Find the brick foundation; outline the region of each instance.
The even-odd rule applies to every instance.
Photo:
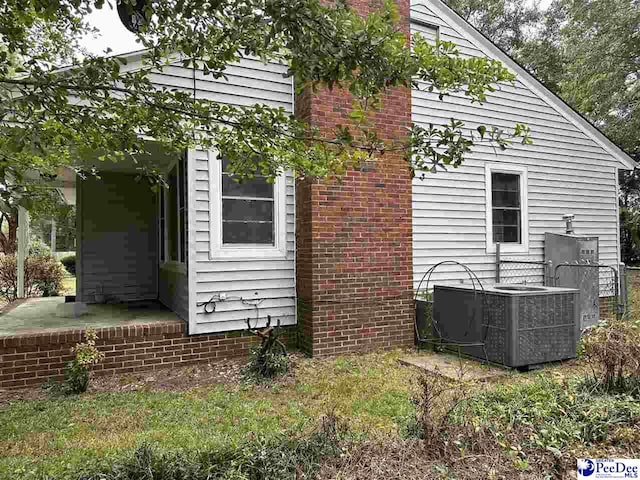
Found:
[[[257,341],[257,337],[245,331],[240,331],[206,335],[186,336],[186,324],[181,321],[101,328],[96,330],[99,338],[97,347],[105,353],[105,359],[92,370],[97,374],[123,374],[158,369],[246,356],[250,345]],[[70,348],[83,340],[83,330],[76,329],[36,334],[0,337],[0,388],[16,388],[42,384],[50,377],[61,378],[65,364],[73,358]]]
[[[389,348],[413,344],[412,245],[411,177],[407,163],[399,152],[388,152],[363,166],[357,171],[349,171],[342,179],[333,181],[299,180],[296,186],[296,230],[298,317],[305,350],[316,357],[364,350]],[[330,139],[337,124],[350,124],[348,115],[352,108],[352,98],[346,91],[321,89],[317,92],[305,91],[296,98],[296,116],[316,127]],[[383,107],[372,119],[381,138],[387,140],[402,139],[411,121],[411,94],[408,88],[396,88],[383,95]],[[399,12],[408,36],[409,22],[409,1],[398,0]],[[368,13],[370,1],[353,1],[348,3],[362,14]]]

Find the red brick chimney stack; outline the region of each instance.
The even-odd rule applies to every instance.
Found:
[[[298,321],[302,331],[304,349],[316,357],[343,353],[412,345],[414,310],[412,290],[412,184],[408,166],[401,153],[389,152],[368,163],[358,171],[349,171],[341,181],[298,180],[296,187],[296,213]],[[352,97],[346,91],[322,89],[315,93],[307,90],[296,98],[296,116],[319,129],[328,136],[333,136],[336,124],[349,124],[348,115],[352,107]],[[402,138],[411,122],[411,94],[408,88],[395,88],[383,96],[383,108],[372,117],[380,137],[388,140]],[[409,0],[397,0],[402,22],[409,36]],[[365,16],[372,8],[369,1],[354,0],[349,4]]]

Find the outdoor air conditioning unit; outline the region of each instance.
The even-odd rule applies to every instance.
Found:
[[[434,336],[451,349],[470,356],[511,367],[526,368],[544,363],[576,357],[576,348],[580,333],[578,299],[579,291],[571,288],[540,287],[499,284],[482,289],[469,286],[434,286],[432,326]]]

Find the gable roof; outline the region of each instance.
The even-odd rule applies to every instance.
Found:
[[[562,116],[618,160],[624,168],[632,170],[639,164],[581,114],[557,95],[552,92],[515,60],[441,0],[420,0],[412,3],[412,7],[422,5],[432,10],[443,20],[457,28],[488,55],[500,61],[517,74],[519,81],[537,95]]]
[[[500,61],[517,74],[518,80],[568,121],[599,145],[619,161],[622,167],[632,170],[639,165],[635,160],[581,114],[548,88],[508,54],[441,0],[419,0],[410,2],[412,7],[422,5],[430,9],[434,9],[438,16],[448,23],[454,25],[482,50],[490,56]],[[123,70],[135,70],[140,68],[139,63],[147,50],[143,49],[113,56],[127,59],[127,65],[123,66]],[[168,63],[179,60],[180,56],[176,55],[176,59],[169,59]]]

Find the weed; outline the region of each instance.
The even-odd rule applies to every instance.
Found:
[[[247,320],[248,330],[258,336],[261,340],[261,345],[250,347],[249,362],[244,372],[246,378],[258,381],[269,379],[286,374],[289,369],[289,360],[285,346],[279,339],[281,332],[279,320],[276,327],[271,327],[271,316],[268,316],[266,327],[262,329],[252,328],[248,318]]]
[[[584,357],[592,368],[594,382],[599,390],[609,393],[638,393],[640,384],[640,320],[621,319],[603,322],[586,330],[581,341],[581,348]]]
[[[489,429],[505,448],[542,448],[556,454],[563,448],[571,444],[588,444],[605,441],[615,428],[634,423],[640,417],[640,406],[632,400],[619,397],[587,395],[577,391],[576,385],[567,381],[558,381],[540,374],[533,383],[521,384],[501,385],[490,391],[475,394],[457,408],[453,415],[456,422],[465,422],[470,419],[477,426]],[[511,440],[517,437],[519,443],[515,446]]]
[[[100,362],[104,357],[104,353],[99,351],[96,346],[96,342],[99,338],[94,330],[88,328],[85,332],[85,342],[76,344],[71,350],[75,355],[75,359],[67,363],[65,367],[64,380],[60,385],[51,378],[43,385],[43,389],[54,395],[67,395],[84,393],[88,388],[90,377],[90,367]]]
[[[321,429],[314,432],[307,438],[297,438],[292,435],[283,435],[268,439],[259,437],[239,445],[229,445],[218,449],[203,451],[195,451],[163,452],[146,443],[137,448],[133,454],[114,461],[112,465],[93,472],[79,472],[67,477],[88,480],[208,480],[212,479],[229,480],[275,480],[301,478],[312,478],[325,458],[339,455],[341,451],[338,446],[335,426],[325,420]]]
[[[438,455],[442,455],[451,447],[461,450],[466,448],[462,428],[457,424],[454,429],[450,417],[456,406],[468,396],[468,391],[465,384],[461,382],[451,382],[440,376],[426,373],[421,373],[417,380],[418,388],[418,393],[412,400],[415,406],[415,415],[408,418],[401,432],[408,438],[417,438],[424,441],[426,449]]]

